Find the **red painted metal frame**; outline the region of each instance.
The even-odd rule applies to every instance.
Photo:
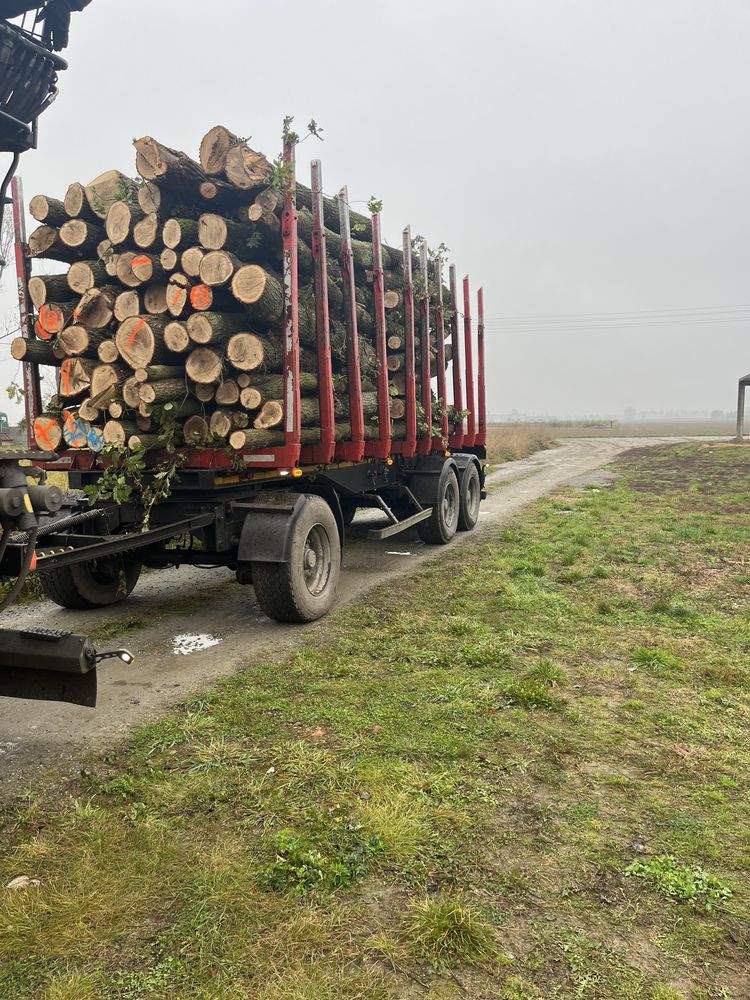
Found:
[[[416,423],[416,391],[414,339],[415,333],[410,226],[403,231],[403,302],[405,337],[405,364],[404,369],[405,381],[406,411],[405,415],[406,429],[405,440],[392,442],[392,451],[405,457],[413,457],[416,451],[417,428]]]
[[[427,246],[423,243],[420,252],[420,268],[422,276],[423,292],[419,307],[420,312],[421,388],[421,403],[426,430],[420,435],[416,451],[420,455],[428,455],[432,450],[432,406],[429,298]]]
[[[239,452],[237,456],[250,469],[278,468],[291,470],[297,465],[300,457],[301,424],[299,374],[298,284],[296,190],[295,171],[295,149],[293,143],[284,143],[284,161],[286,176],[282,223],[284,314],[284,358],[283,373],[284,395],[284,443],[281,447]],[[188,451],[188,466],[202,465],[203,453]],[[217,467],[223,467],[223,463],[217,463]]]
[[[443,413],[441,420],[441,438],[433,438],[432,451],[442,452],[447,444],[449,429],[447,410],[447,394],[444,341],[445,337],[444,314],[442,292],[442,262],[437,256],[434,262],[434,277],[436,288],[435,319],[437,380],[438,384],[438,400]]]
[[[465,356],[466,390],[467,427],[462,446],[471,446],[475,445],[476,427],[476,414],[474,392],[473,363],[471,308],[470,298],[469,279],[466,275],[463,280],[464,324],[464,344]]]
[[[478,339],[477,370],[478,398],[477,404],[478,414],[478,430],[475,436],[474,445],[482,446],[486,445],[486,427],[487,423],[486,400],[485,367],[485,339],[483,289],[480,287],[477,293],[477,318],[478,324],[477,335]]]
[[[376,350],[378,361],[377,393],[378,403],[379,436],[377,440],[365,442],[364,457],[383,459],[389,456],[391,449],[391,429],[389,383],[387,361],[386,326],[380,224],[380,213],[372,213],[372,224],[373,265],[372,274],[374,301],[376,341]]]
[[[28,283],[30,275],[30,266],[26,236],[22,180],[18,177],[14,177],[11,182],[12,215],[14,228],[14,246],[19,312],[20,332],[25,339],[33,339],[33,311],[28,293]],[[27,444],[30,450],[35,448],[34,431],[34,421],[41,413],[43,408],[39,370],[37,366],[30,363],[22,362]]]
[[[311,179],[313,222],[312,249],[314,268],[318,375],[318,393],[320,416],[320,443],[301,447],[300,464],[328,464],[333,460],[335,449],[335,423],[329,315],[326,240],[324,224],[321,162],[314,159],[311,164]]]
[[[461,355],[460,340],[458,330],[458,310],[456,272],[455,265],[450,265],[449,272],[450,304],[452,316],[450,320],[453,376],[453,406],[456,412],[460,412],[464,410],[463,397]],[[462,448],[464,441],[463,420],[460,425],[460,429],[449,436],[449,446],[454,449]]]
[[[364,424],[357,321],[354,267],[351,246],[351,235],[347,189],[345,185],[339,192],[338,199],[341,239],[341,265],[342,269],[346,333],[347,369],[351,436],[350,440],[336,443],[335,458],[342,461],[360,461],[364,454]]]

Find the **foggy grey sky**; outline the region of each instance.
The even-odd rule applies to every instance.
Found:
[[[72,180],[86,182],[110,166],[134,175],[132,139],[147,133],[196,157],[200,137],[221,122],[272,157],[278,150],[281,118],[294,113],[298,127],[313,117],[324,127],[324,144],[311,139],[297,150],[301,178],[307,180],[309,158],[321,157],[326,191],[347,183],[352,202],[383,198],[385,241],[398,243],[406,222],[432,244],[447,243],[459,272],[484,285],[488,327],[488,403],[492,412],[579,414],[640,409],[732,408],[737,377],[750,371],[750,140],[746,115],[750,80],[750,4],[745,0],[531,0],[344,3],[339,0],[288,1],[282,6],[232,0],[227,2],[95,0],[82,14],[75,14],[57,101],[40,119],[40,147],[20,160],[27,203],[35,192],[61,196]],[[663,320],[621,328],[622,319],[505,321],[507,317],[684,310],[745,305],[741,323],[716,314],[688,324],[672,313]],[[13,274],[9,267],[1,300],[4,315],[13,309]],[[16,363],[2,360],[0,386],[13,377]]]

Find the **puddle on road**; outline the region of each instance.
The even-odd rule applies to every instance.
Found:
[[[210,634],[181,634],[173,637],[173,653],[176,655],[188,655],[218,645],[223,639]]]
[[[387,551],[385,554],[395,556],[410,556],[413,554],[409,551]]]

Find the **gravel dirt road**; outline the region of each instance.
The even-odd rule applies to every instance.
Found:
[[[251,587],[238,586],[230,570],[184,567],[145,573],[128,602],[100,612],[67,611],[47,601],[11,608],[2,616],[2,626],[21,628],[42,625],[86,634],[110,623],[130,621],[133,631],[97,646],[102,649],[126,645],[137,658],[132,666],[109,660],[99,670],[99,700],[96,710],[53,703],[0,698],[0,798],[19,793],[38,770],[51,765],[66,770],[75,767],[88,750],[111,745],[133,725],[155,717],[175,701],[221,677],[251,666],[272,654],[281,656],[326,627],[326,620],[306,626],[288,626],[269,621],[259,609]],[[675,438],[571,439],[558,448],[503,465],[488,477],[488,494],[475,532],[460,535],[446,548],[423,545],[414,530],[378,543],[364,540],[364,533],[380,515],[363,511],[355,520],[345,551],[343,572],[339,589],[339,605],[360,599],[379,583],[407,575],[430,558],[438,558],[453,547],[474,542],[490,528],[508,521],[528,503],[607,464],[627,448],[667,443]],[[209,635],[220,642],[182,655],[174,651],[176,636]]]

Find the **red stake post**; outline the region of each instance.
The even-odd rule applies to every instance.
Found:
[[[360,461],[364,453],[364,425],[356,305],[355,281],[351,243],[351,236],[347,188],[345,186],[339,191],[338,200],[341,240],[341,266],[342,270],[346,332],[347,368],[351,436],[350,440],[339,442],[336,447],[335,458],[340,461]]]
[[[404,370],[406,402],[406,410],[405,417],[406,429],[405,440],[392,443],[392,451],[407,457],[413,457],[416,451],[417,432],[416,421],[416,393],[414,340],[415,330],[410,226],[403,231],[403,301],[405,336],[405,365]]]
[[[391,449],[391,434],[390,401],[388,378],[385,307],[380,226],[380,213],[372,213],[373,267],[372,273],[375,315],[376,349],[378,361],[378,372],[377,383],[379,434],[378,440],[365,442],[365,456],[381,459],[387,458]]]
[[[466,375],[466,391],[467,427],[462,446],[469,447],[475,445],[476,427],[476,417],[474,393],[473,360],[471,310],[469,284],[469,279],[467,275],[463,280],[464,326],[464,340]]]
[[[487,421],[486,402],[485,359],[485,338],[483,292],[483,288],[479,288],[477,295],[477,311],[478,327],[477,334],[478,340],[477,373],[478,395],[478,430],[473,444],[484,447],[486,443],[486,425]]]
[[[28,293],[28,281],[30,273],[23,203],[23,187],[20,177],[14,177],[11,182],[12,213],[14,229],[14,247],[20,327],[21,335],[27,339],[33,339],[33,312]],[[43,410],[39,371],[38,367],[30,363],[22,362],[27,444],[30,450],[36,447],[34,436],[34,422]]]
[[[320,444],[302,446],[300,464],[329,464],[333,459],[335,448],[335,420],[330,337],[326,244],[326,239],[323,218],[322,169],[320,160],[313,160],[311,164],[311,180],[313,220],[312,251],[314,266],[316,323],[318,373],[318,393],[320,417]]]
[[[427,247],[423,242],[420,252],[420,265],[423,287],[423,294],[420,300],[420,338],[421,360],[421,394],[422,418],[426,428],[420,436],[417,451],[420,455],[429,454],[432,449],[432,408],[431,375],[430,328],[429,305],[428,268]]]
[[[434,263],[434,276],[436,288],[435,318],[436,338],[438,397],[440,407],[442,411],[441,422],[441,438],[433,438],[432,450],[442,452],[448,441],[449,428],[447,410],[447,394],[444,341],[445,337],[444,316],[442,292],[442,263],[439,257],[436,257]]]
[[[450,265],[449,272],[449,279],[451,316],[450,321],[452,356],[453,380],[453,406],[456,413],[462,412],[464,408],[463,399],[461,353],[458,326],[458,308],[456,274],[455,265]],[[454,449],[460,449],[464,442],[464,420],[457,422],[455,431],[449,437],[449,446]]]

